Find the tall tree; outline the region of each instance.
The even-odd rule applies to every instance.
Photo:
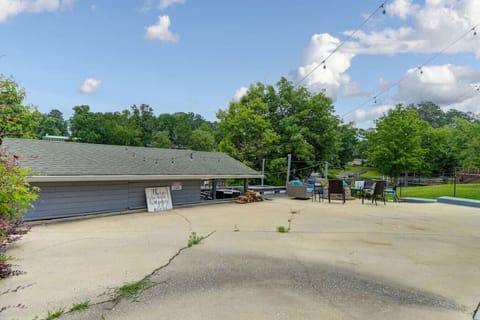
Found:
[[[198,128],[192,131],[190,139],[190,149],[198,151],[215,151],[215,136],[213,131],[210,126],[205,123]]]
[[[352,122],[347,124],[343,124],[339,126],[340,143],[338,153],[338,157],[340,166],[343,167],[347,164],[346,163],[353,160],[355,155],[356,149],[358,145],[359,141],[357,131]]]
[[[286,172],[286,154],[292,154],[292,171],[294,175],[302,177],[308,176],[323,160],[335,161],[337,157],[337,151],[339,147],[338,120],[333,114],[334,110],[331,100],[322,93],[315,94],[302,87],[297,88],[285,78],[281,78],[279,82],[274,86],[259,83],[252,85],[244,96],[238,101],[231,102],[228,110],[218,112],[220,134],[223,138],[220,143],[220,150],[227,152],[236,158],[253,165],[256,169],[260,169],[261,159],[258,154],[268,158],[267,169],[273,175],[266,177],[274,183],[283,183],[284,177],[280,176],[280,171]],[[254,141],[262,141],[269,138],[275,141],[275,145],[268,146],[264,142],[261,153],[250,152],[244,147]],[[258,128],[265,128],[267,135],[263,136],[254,127],[258,123]],[[247,136],[250,132],[254,133],[252,137]]]
[[[152,145],[154,133],[157,131],[157,119],[154,113],[153,108],[145,104],[141,104],[138,108],[135,104],[131,108],[132,115],[130,121],[135,127],[139,128],[141,132],[140,137],[142,145],[147,146]]]
[[[367,153],[369,161],[375,165],[382,172],[393,178],[398,178],[403,172],[406,176],[410,172],[424,169],[424,159],[427,151],[422,145],[422,138],[428,127],[428,123],[420,119],[416,110],[398,105],[393,109],[389,110],[387,114],[375,121],[376,126],[375,130],[368,135],[368,148]]]
[[[46,135],[68,136],[68,130],[67,121],[63,117],[63,113],[57,109],[53,109],[47,114],[42,114],[40,123],[37,129],[37,136],[40,138]]]
[[[445,126],[447,122],[446,121],[446,116],[444,112],[440,108],[440,107],[432,102],[428,101],[429,102],[423,102],[419,103],[415,106],[416,105],[410,105],[409,108],[414,108],[417,112],[419,114],[419,118],[429,123],[431,127],[435,128],[439,128]]]
[[[423,147],[427,150],[425,157],[425,163],[427,171],[424,173],[429,173],[445,175],[453,172],[458,163],[458,153],[452,147],[451,143],[453,131],[450,127],[435,128],[429,127],[426,130],[423,136],[422,143]]]
[[[279,138],[272,127],[270,123],[264,116],[268,107],[262,100],[257,98],[249,101],[235,102],[231,102],[228,110],[221,110],[216,113],[219,120],[219,129],[223,133],[223,138],[219,145],[219,150],[228,154],[250,166],[259,170],[261,159],[272,153]]]
[[[0,137],[36,138],[36,131],[40,121],[41,116],[39,112],[33,107],[23,105],[23,101],[25,97],[25,91],[19,87],[17,83],[11,78],[7,78],[0,74]]]
[[[450,140],[450,145],[458,159],[458,164],[462,166],[480,166],[480,121],[475,121],[471,122],[464,119],[458,118],[453,128]]]

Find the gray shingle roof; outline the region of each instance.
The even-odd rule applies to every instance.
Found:
[[[117,176],[121,175],[138,176],[190,176],[213,177],[219,176],[232,177],[261,177],[260,173],[225,154],[216,152],[207,152],[184,150],[152,148],[65,142],[56,142],[41,140],[36,140],[4,138],[2,147],[20,156],[19,165],[34,169],[34,176]]]

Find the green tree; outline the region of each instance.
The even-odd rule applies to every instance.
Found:
[[[63,117],[63,113],[57,109],[53,109],[47,114],[42,114],[40,123],[37,129],[37,136],[40,138],[46,135],[68,136],[68,130],[67,121]]]
[[[352,161],[354,158],[356,149],[359,142],[357,131],[352,122],[347,124],[343,124],[339,126],[340,142],[338,153],[338,157],[340,166],[343,167],[345,166],[347,162]]]
[[[445,113],[440,109],[440,107],[432,102],[422,102],[415,105],[417,106],[411,105],[408,107],[416,110],[418,114],[420,119],[425,121],[429,123],[431,127],[435,128],[439,128],[444,126],[447,124],[446,117]]]
[[[215,147],[215,137],[213,131],[207,126],[203,126],[203,127],[193,130],[190,139],[190,149],[198,151],[214,151]]]
[[[458,159],[457,152],[452,148],[451,143],[453,130],[449,127],[435,128],[430,127],[424,132],[422,145],[427,151],[425,155],[425,163],[427,167],[427,173],[439,174],[443,175],[454,172],[454,168],[458,165]]]
[[[124,145],[137,146],[142,145],[142,130],[138,125],[135,118],[132,117],[132,113],[128,110],[124,110],[120,112],[94,113],[90,111],[89,106],[83,105],[74,107],[74,114],[70,120],[72,136],[82,142],[104,144]]]
[[[251,164],[259,170],[261,162],[260,153],[249,152],[243,147],[256,139],[263,139],[254,126],[258,123],[260,128],[267,127],[267,135],[275,141],[275,145],[262,147],[262,157],[267,157],[267,178],[270,184],[284,183],[287,153],[292,155],[292,174],[301,177],[309,176],[325,159],[331,162],[338,160],[338,149],[340,145],[340,140],[338,128],[339,121],[333,114],[334,110],[332,101],[322,93],[315,94],[302,87],[297,88],[285,78],[281,78],[275,86],[258,83],[250,86],[249,90],[239,101],[230,103],[229,111],[219,111],[217,116],[220,120],[218,124],[219,130],[218,134],[223,138],[219,145],[221,150],[226,152],[236,158]],[[253,137],[248,137],[248,129],[254,133]],[[242,122],[250,127],[242,128]],[[235,122],[236,126],[224,122]],[[235,133],[231,130],[240,130]],[[234,118],[233,113],[238,114]],[[232,138],[232,134],[238,137]],[[243,145],[238,141],[244,141]]]
[[[480,121],[475,121],[471,122],[461,118],[457,118],[451,134],[449,143],[454,153],[458,159],[458,164],[462,166],[480,166]]]
[[[25,91],[19,88],[18,84],[11,78],[7,78],[0,74],[0,137],[36,138],[36,130],[39,124],[41,115],[36,109],[37,108],[22,105],[25,95]]]
[[[377,167],[382,172],[393,178],[397,178],[404,172],[406,176],[410,172],[420,171],[425,169],[424,164],[425,155],[427,151],[422,145],[422,138],[428,127],[428,123],[420,119],[416,110],[398,105],[393,109],[389,110],[387,114],[375,121],[376,126],[375,130],[368,135],[368,148],[367,153],[369,161]]]
[[[219,120],[219,129],[222,132],[223,138],[219,145],[219,150],[227,153],[246,164],[259,170],[261,159],[272,153],[276,143],[278,142],[279,137],[275,132],[270,123],[264,116],[268,108],[267,104],[260,99],[256,98],[248,101],[244,100],[240,102],[231,102],[228,110],[221,110],[216,113]]]
[[[129,120],[135,127],[140,129],[141,135],[140,133],[141,144],[144,146],[148,146],[152,145],[154,133],[157,131],[157,119],[154,113],[153,108],[145,104],[141,104],[139,108],[135,105],[131,106],[132,114]]]
[[[461,119],[465,120],[469,122],[473,122],[477,118],[476,115],[471,112],[465,112],[454,109],[449,109],[445,114],[446,124],[452,125],[456,125],[457,119]]]
[[[170,139],[170,136],[168,131],[157,131],[153,138],[153,146],[159,148],[170,148],[172,147],[172,143]]]

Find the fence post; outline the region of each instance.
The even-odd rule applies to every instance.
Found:
[[[455,172],[454,177],[454,184],[453,182],[454,186],[454,192],[453,197],[456,197],[456,183],[457,177]]]

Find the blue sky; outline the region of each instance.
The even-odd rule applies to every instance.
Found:
[[[154,108],[156,114],[181,111],[199,113],[209,120],[215,120],[217,110],[227,108],[230,101],[240,96],[254,82],[273,84],[283,76],[296,83],[316,67],[316,70],[301,83],[313,91],[324,90],[334,101],[336,112],[345,121],[354,121],[360,126],[368,126],[372,120],[396,104],[431,100],[446,109],[451,108],[480,113],[480,0],[390,0],[287,1],[283,0],[139,0],[125,1],[45,0],[0,0],[0,73],[14,77],[27,92],[27,102],[36,106],[44,113],[56,107],[69,117],[75,105],[88,104],[94,112],[118,111],[143,102]],[[374,11],[373,17],[326,61],[326,70],[321,65],[322,61]],[[377,10],[383,2],[386,12]]]

